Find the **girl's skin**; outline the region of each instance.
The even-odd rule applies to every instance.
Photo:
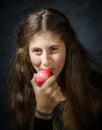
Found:
[[[34,89],[36,100],[36,108],[40,111],[48,113],[51,113],[53,110],[60,102],[65,100],[65,99],[61,91],[60,86],[59,87],[56,81],[57,76],[59,75],[63,68],[65,63],[66,55],[66,50],[64,42],[62,41],[58,35],[55,35],[49,32],[41,32],[34,35],[34,37],[30,40],[29,47],[29,54],[31,61],[31,62],[33,66],[37,72],[42,69],[51,69],[53,73],[53,76],[50,77],[42,86],[43,87],[38,87],[38,86],[35,81],[36,74],[35,73],[31,81],[32,84]],[[46,118],[44,117],[43,117],[36,113],[36,116],[40,118]]]

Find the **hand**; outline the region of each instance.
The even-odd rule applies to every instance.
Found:
[[[55,75],[53,75],[47,80],[46,81],[41,87],[38,86],[35,81],[36,75],[35,73],[31,81],[35,94],[36,100],[36,108],[40,111],[47,113],[51,113],[53,110],[59,103],[60,102],[64,100],[65,100],[65,99],[62,94],[61,90],[56,81],[56,79]]]

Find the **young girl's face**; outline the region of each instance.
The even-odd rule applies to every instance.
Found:
[[[30,41],[29,46],[29,54],[31,62],[34,68],[37,72],[42,69],[51,69],[54,75],[58,76],[62,70],[64,66],[66,57],[66,50],[64,42],[60,39],[61,38],[57,36],[59,35],[55,35],[49,32],[42,32],[44,33],[39,33],[35,35],[34,36]]]

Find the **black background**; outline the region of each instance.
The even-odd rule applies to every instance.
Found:
[[[50,7],[58,9],[62,11],[68,16],[73,27],[76,31],[77,35],[79,39],[86,47],[96,59],[102,67],[102,4],[101,0],[0,0],[0,130],[11,130],[10,127],[10,117],[7,98],[8,100],[7,89],[7,77],[10,61],[11,58],[15,51],[16,45],[16,34],[18,26],[18,24],[23,17],[24,16],[29,12],[34,10],[34,11],[41,8],[46,8]]]

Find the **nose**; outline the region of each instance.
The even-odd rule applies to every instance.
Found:
[[[51,55],[46,52],[44,54],[43,52],[42,59],[42,65],[43,65],[47,67],[49,67],[50,64],[52,60]]]

